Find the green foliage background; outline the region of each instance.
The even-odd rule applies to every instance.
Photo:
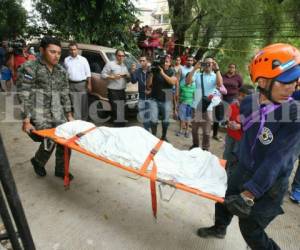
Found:
[[[184,41],[179,41],[179,43],[191,46],[195,51],[198,59],[208,55],[215,57],[219,63],[223,72],[226,71],[228,63],[234,63],[238,65],[239,70],[243,75],[246,82],[251,81],[248,77],[247,69],[248,63],[257,49],[263,47],[268,44],[278,42],[291,43],[296,46],[300,46],[298,30],[300,23],[300,1],[296,0],[215,0],[180,0],[183,6],[189,6],[189,8],[179,8],[176,4],[176,0],[168,0],[169,4],[171,21],[175,34],[177,34],[177,28],[180,32],[184,31]]]
[[[25,32],[26,26],[26,20],[27,16],[26,11],[22,6],[20,0],[0,0],[0,39],[14,39]]]
[[[116,47],[122,47],[128,50],[132,51],[136,49],[135,43],[129,31],[131,26],[136,19],[134,14],[136,10],[133,4],[128,0],[87,0],[83,1],[77,0],[66,0],[62,1],[58,0],[34,0],[35,7],[41,16],[42,20],[46,20],[48,25],[44,25],[44,33],[56,35],[67,40],[74,40],[86,43],[100,44],[105,46]]]

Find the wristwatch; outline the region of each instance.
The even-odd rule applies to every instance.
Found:
[[[247,196],[242,193],[240,195],[247,205],[251,207],[254,205],[254,200]]]

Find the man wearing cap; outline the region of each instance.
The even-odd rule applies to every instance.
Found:
[[[240,107],[242,126],[244,134],[241,140],[238,157],[239,162],[237,168],[229,179],[224,204],[217,203],[215,207],[215,226],[198,229],[197,234],[201,237],[211,237],[224,238],[226,234],[226,229],[235,214],[239,218],[239,226],[243,237],[251,249],[255,250],[268,249],[281,249],[266,233],[265,229],[276,216],[283,213],[281,206],[284,196],[288,188],[288,181],[294,163],[300,152],[300,118],[296,111],[300,108],[298,103],[290,98],[294,91],[297,80],[300,76],[300,52],[293,46],[286,44],[273,44],[262,49],[253,59],[249,68],[252,81],[258,84],[259,93],[246,97]]]

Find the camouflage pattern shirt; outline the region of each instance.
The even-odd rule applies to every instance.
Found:
[[[66,71],[64,69],[61,65],[54,65],[52,72],[47,68],[46,64],[39,59],[35,61],[29,61],[23,64],[18,70],[18,75],[16,84],[17,86],[18,96],[21,106],[23,118],[30,118],[37,129],[51,128],[56,124],[60,124],[66,121],[66,113],[71,112],[71,105],[69,89],[69,84]]]

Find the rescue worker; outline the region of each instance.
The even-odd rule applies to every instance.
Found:
[[[283,212],[281,205],[285,194],[288,189],[288,180],[295,162],[300,152],[300,132],[299,103],[290,98],[294,91],[297,80],[300,76],[300,51],[289,44],[272,44],[259,51],[253,59],[249,68],[252,81],[258,84],[259,93],[246,97],[241,104],[240,109],[244,134],[240,142],[238,166],[229,179],[224,204],[217,203],[215,207],[215,224],[211,227],[198,229],[197,234],[201,237],[210,237],[225,238],[226,230],[234,215],[239,216],[239,226],[243,237],[252,250],[262,250],[281,249],[266,233],[265,229],[274,218]]]
[[[37,175],[42,177],[46,175],[45,165],[49,159],[54,149],[54,145],[53,141],[47,140],[33,134],[31,130],[38,130],[52,128],[67,121],[73,120],[73,116],[71,112],[71,103],[69,95],[69,84],[67,74],[63,67],[58,64],[61,53],[61,46],[60,41],[52,37],[44,37],[41,41],[40,48],[41,58],[35,61],[29,61],[23,64],[18,71],[17,85],[18,97],[22,108],[23,124],[22,129],[35,141],[42,142],[35,155],[31,160],[34,170]],[[62,145],[56,145],[56,153],[55,176],[64,178],[64,150]],[[70,180],[74,177],[70,174],[69,176]]]

